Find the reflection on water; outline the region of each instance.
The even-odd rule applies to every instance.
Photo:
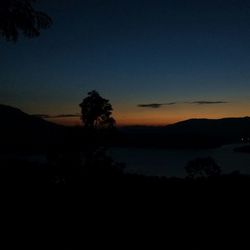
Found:
[[[222,147],[214,149],[196,150],[180,150],[158,149],[132,148],[112,148],[110,151],[111,157],[112,155],[115,161],[122,162],[126,164],[126,170],[130,172],[149,175],[168,176],[176,176],[181,177],[185,176],[185,172],[184,168],[189,160],[199,157],[205,157],[210,156],[214,158],[217,163],[221,166],[223,173],[228,173],[233,171],[238,170],[242,173],[246,174],[250,174],[250,154],[238,153],[233,151],[234,148],[243,145],[227,145]]]

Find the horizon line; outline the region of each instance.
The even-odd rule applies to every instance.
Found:
[[[250,114],[249,116],[228,116],[213,118],[201,117],[197,117],[177,120],[173,122],[167,123],[121,123],[117,122],[116,125],[118,127],[162,127],[190,120],[214,120],[233,119],[239,119],[250,118]],[[82,123],[80,121],[76,123],[73,122],[73,119],[68,119],[60,122],[57,120],[61,120],[63,118],[55,118],[51,117],[53,118],[41,118],[43,119],[53,123],[62,125],[70,127],[81,127],[82,125]]]

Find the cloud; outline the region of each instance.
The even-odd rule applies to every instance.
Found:
[[[138,104],[137,107],[148,108],[155,108],[153,109],[161,108],[163,106],[167,106],[174,105],[177,103],[173,102],[169,102],[171,103],[158,103],[144,104]]]
[[[55,115],[39,114],[35,114],[32,116],[38,117],[44,119],[59,118],[69,118],[76,117],[80,117],[80,114],[63,114]]]
[[[175,105],[179,103],[181,104],[182,103],[194,105],[209,105],[222,104],[226,104],[229,102],[225,101],[213,101],[201,100],[199,101],[183,102],[176,102],[162,103],[158,103],[142,104],[138,104],[137,107],[146,108],[150,108],[157,109],[163,107],[161,106],[166,106]]]
[[[192,102],[185,102],[189,104],[206,105],[221,104],[225,104],[229,102],[223,101],[194,101]]]

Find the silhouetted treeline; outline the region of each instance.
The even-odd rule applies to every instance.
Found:
[[[114,162],[111,156],[106,155],[105,150],[100,149],[89,155],[75,152],[59,154],[55,154],[48,156],[48,162],[35,162],[31,160],[19,159],[0,159],[1,169],[1,184],[10,182],[13,187],[18,185],[23,186],[34,184],[51,187],[56,186],[65,186],[70,188],[76,186],[81,187],[81,185],[87,183],[95,185],[97,189],[108,187],[113,183],[117,183],[116,188],[121,187],[128,191],[131,187],[140,189],[142,187],[159,188],[158,192],[175,192],[175,189],[165,189],[164,187],[174,186],[177,187],[196,187],[200,185],[205,188],[207,186],[213,189],[220,188],[227,189],[231,185],[235,190],[245,185],[250,187],[250,176],[241,174],[236,171],[229,174],[222,174],[219,168],[212,158],[199,158],[189,162],[187,166],[187,178],[147,176],[123,172],[125,167],[123,164]],[[199,173],[204,170],[204,174]],[[192,175],[189,174],[192,170]],[[113,192],[117,191],[114,188]]]

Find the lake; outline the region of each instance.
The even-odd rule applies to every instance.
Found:
[[[205,157],[210,156],[219,164],[221,168],[223,173],[229,173],[233,171],[238,170],[243,174],[250,174],[250,154],[233,152],[235,151],[232,150],[236,147],[242,146],[242,144],[236,144],[232,145],[226,145],[219,148],[212,149],[190,150],[151,149],[147,148],[113,148],[109,150],[109,154],[113,157],[114,160],[118,162],[125,163],[126,167],[125,169],[127,172],[147,175],[162,176],[170,176],[183,177],[186,175],[184,167],[186,166],[187,162],[195,158],[200,157]]]
[[[186,176],[185,169],[187,162],[198,157],[212,157],[221,168],[223,173],[229,173],[236,170],[240,171],[243,174],[250,174],[250,154],[234,152],[233,149],[246,144],[234,144],[232,145],[227,145],[217,148],[212,149],[188,150],[177,150],[150,148],[112,148],[108,150],[108,154],[117,162],[124,163],[126,172],[148,175],[159,176],[171,176],[182,177]],[[0,158],[12,158],[23,159],[44,164],[47,162],[47,157],[43,154],[36,155],[24,154],[7,154],[5,155],[1,155]]]

